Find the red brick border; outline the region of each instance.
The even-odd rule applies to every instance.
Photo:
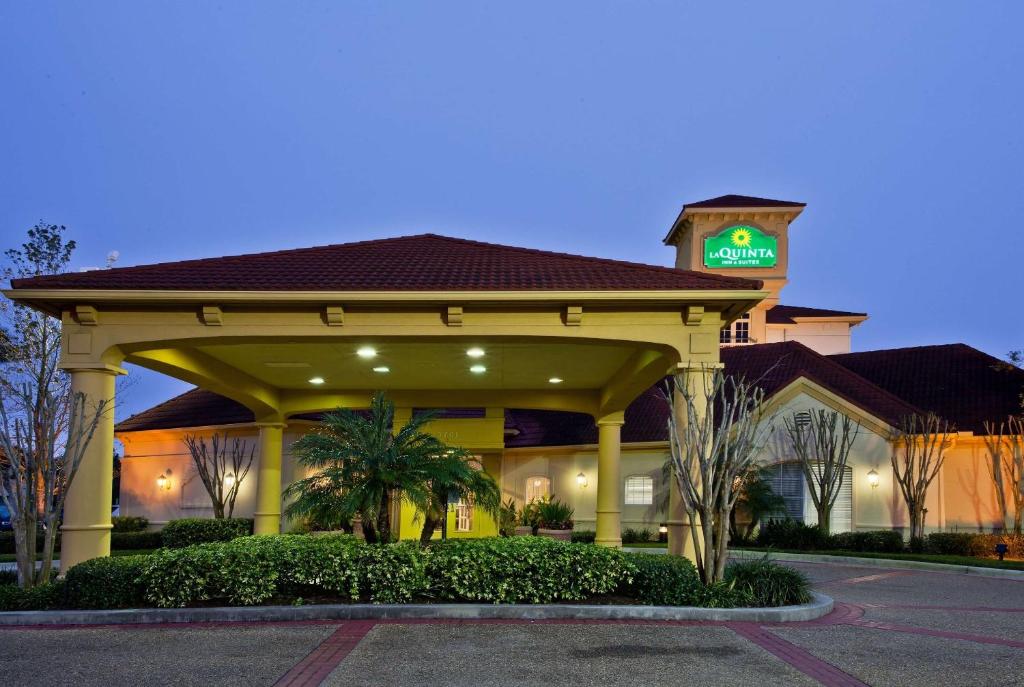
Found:
[[[869,687],[868,685],[833,665],[818,658],[801,648],[764,629],[756,623],[742,623],[736,622],[725,624],[737,634],[767,651],[789,665],[827,687]]]
[[[346,621],[341,623],[335,632],[326,639],[275,683],[275,687],[318,687],[326,678],[359,643],[366,634],[376,625],[376,621],[368,620],[366,621]]]

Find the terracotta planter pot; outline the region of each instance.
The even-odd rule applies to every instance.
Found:
[[[532,536],[532,528],[528,526],[517,526],[514,531],[514,536]]]
[[[571,541],[572,533],[572,529],[548,529],[540,528],[538,531],[538,535],[562,541]]]

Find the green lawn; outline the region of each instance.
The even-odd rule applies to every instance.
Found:
[[[115,550],[111,551],[111,556],[150,555],[158,549],[138,549],[136,550]],[[10,554],[0,554],[0,563],[15,562],[17,557],[12,553]],[[59,560],[59,551],[54,554],[55,559]]]
[[[798,554],[869,558],[887,560],[914,561],[954,565],[1016,570],[1024,570],[1024,561],[988,559],[964,556],[944,555],[920,553],[881,553],[829,550],[813,551],[781,549],[771,549],[759,547],[744,547],[734,550],[741,551],[757,551],[769,553],[774,552]]]

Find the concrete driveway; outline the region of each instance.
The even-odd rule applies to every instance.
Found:
[[[681,622],[465,621],[381,622],[371,621],[259,624],[216,624],[133,627],[0,629],[0,683],[15,685],[346,685],[570,685],[603,684],[768,686],[773,685],[1024,685],[1024,581],[838,564],[788,563],[806,572],[819,590],[836,598],[836,612],[818,621],[772,626],[744,623]]]

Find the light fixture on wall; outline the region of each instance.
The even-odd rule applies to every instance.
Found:
[[[588,480],[585,474],[581,470],[576,477],[576,482],[579,488],[583,489],[588,486]]]
[[[156,481],[159,490],[170,490],[172,485],[170,477],[172,474],[172,469],[167,469],[165,473],[159,475]]]
[[[234,473],[227,473],[223,479],[223,483],[225,488],[230,489],[235,485],[236,478]]]
[[[877,488],[879,484],[879,475],[876,470],[872,469],[867,474],[868,482],[872,489]]]

